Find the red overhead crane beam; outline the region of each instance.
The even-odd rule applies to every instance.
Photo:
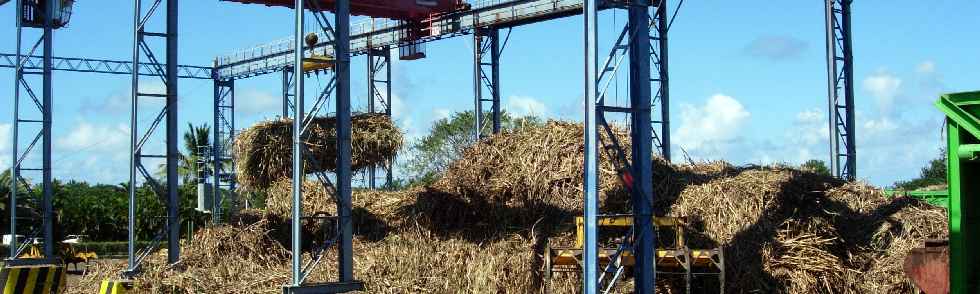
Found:
[[[469,5],[461,0],[352,0],[350,4],[350,11],[352,15],[358,15],[399,20],[420,20],[435,14],[449,13],[460,10],[468,9]],[[263,4],[267,6],[277,6],[293,8],[295,1],[291,0],[220,0],[222,1],[235,2],[247,4]],[[331,11],[335,8],[335,0],[314,0],[320,9]]]

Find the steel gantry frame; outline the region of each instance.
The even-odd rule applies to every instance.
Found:
[[[43,236],[43,250],[44,260],[51,262],[54,258],[53,209],[52,205],[53,197],[51,159],[52,136],[51,132],[52,118],[52,53],[54,24],[53,19],[55,14],[54,5],[44,5],[43,22],[39,27],[35,24],[30,25],[24,24],[25,11],[21,11],[25,6],[24,0],[18,0],[16,4],[17,15],[16,20],[16,42],[12,141],[12,156],[10,190],[10,233],[16,241],[17,232],[17,204],[18,188],[21,184],[27,189],[28,195],[34,195],[33,189],[22,175],[24,171],[41,172],[41,178],[41,229],[31,233],[19,246],[10,246],[9,262],[16,262],[30,240],[38,235]],[[20,102],[23,91],[37,109],[40,118],[24,118]],[[19,138],[23,127],[28,125],[39,125],[38,131],[21,153]],[[26,54],[22,54],[24,28],[37,28],[41,33],[37,41],[30,44]],[[41,167],[24,167],[24,161],[32,154],[37,155],[36,148],[40,141]],[[42,51],[41,66],[31,70],[26,70],[28,62],[39,47]],[[38,81],[24,76],[39,76],[41,92],[40,98],[34,90]]]
[[[177,110],[178,70],[177,66],[178,50],[178,0],[154,0],[145,8],[142,0],[134,0],[132,93],[130,157],[128,231],[128,266],[124,274],[131,276],[139,272],[141,262],[147,256],[166,238],[168,263],[176,263],[179,258],[179,234],[180,228],[177,162],[179,157],[177,141]],[[141,178],[151,186],[153,191],[166,205],[166,223],[149,247],[136,252],[136,205],[137,181]],[[143,102],[164,99],[164,105],[145,129],[141,128],[139,120]],[[151,67],[151,72],[162,81],[163,92],[151,92],[151,88],[146,81],[141,80],[142,67],[138,66],[144,57],[156,66]],[[165,159],[166,182],[163,186],[148,172],[142,161],[148,158]],[[162,122],[165,126],[165,154],[146,154],[148,144]],[[165,43],[165,63],[160,62],[151,45],[147,41],[148,37],[162,39]],[[160,17],[162,12],[165,25],[164,32],[147,31],[147,24]]]
[[[294,46],[292,68],[294,99],[293,103],[292,198],[291,245],[292,253],[292,283],[284,288],[284,293],[336,293],[363,290],[363,284],[355,280],[353,274],[353,240],[351,191],[351,112],[350,89],[350,0],[340,0],[335,2],[333,28],[316,1],[308,2],[321,31],[333,45],[335,60],[333,77],[313,104],[309,113],[305,111],[304,96],[304,81],[303,64],[306,53],[304,41],[305,31],[304,24],[306,0],[295,0],[295,23]],[[322,184],[333,190],[337,207],[336,223],[338,235],[334,241],[327,241],[313,253],[311,260],[304,265],[302,259],[302,232],[300,219],[304,219],[301,205],[303,197],[303,182],[306,176],[303,162],[306,151],[303,142],[308,126],[327,101],[332,91],[335,97],[337,125],[337,153],[336,186],[332,187],[323,171],[315,174]],[[306,283],[306,277],[317,266],[324,255],[323,251],[335,243],[338,247],[338,281],[329,283]],[[311,155],[309,160],[314,160]]]
[[[826,26],[826,39],[827,62],[830,159],[831,170],[836,177],[850,181],[856,180],[856,150],[854,96],[853,77],[853,58],[851,32],[851,7],[852,0],[825,0]]]
[[[389,46],[385,46],[376,49],[372,48],[368,50],[366,56],[368,88],[368,113],[383,113],[390,119],[392,115],[392,104],[391,62],[391,51]],[[393,160],[370,166],[367,171],[368,183],[369,188],[373,189],[378,188],[376,184],[378,168],[380,167],[385,174],[385,187],[390,186],[393,180]],[[381,107],[380,112],[378,108],[379,103]]]
[[[492,134],[500,133],[501,127],[500,87],[499,78],[499,58],[506,44],[506,38],[502,47],[499,37],[499,29],[492,27],[476,28],[473,35],[474,43],[474,72],[473,76],[474,92],[474,138],[478,141],[485,136],[484,131],[488,114],[490,117]],[[490,112],[486,114],[484,106],[485,103],[489,103]],[[486,90],[488,95],[483,95]]]
[[[212,193],[212,222],[217,224],[222,221],[222,213],[226,193],[233,196],[236,188],[236,168],[231,150],[236,134],[234,113],[235,107],[235,79],[224,80],[214,79],[213,134],[211,149],[212,179],[213,188]],[[228,192],[222,193],[222,186]]]
[[[653,224],[653,192],[652,159],[655,144],[660,144],[660,154],[669,156],[669,140],[667,85],[667,1],[633,1],[625,5],[629,15],[626,26],[619,35],[602,65],[598,67],[596,9],[592,1],[588,0],[585,5],[586,25],[586,123],[585,188],[585,235],[583,276],[584,293],[609,292],[622,277],[624,266],[611,263],[597,273],[598,266],[597,245],[598,230],[596,224],[598,216],[598,158],[599,146],[612,161],[624,184],[630,192],[634,225],[617,251],[616,256],[628,250],[633,252],[635,259],[634,269],[636,293],[651,293],[655,290],[656,273],[655,269],[656,237]],[[628,106],[610,105],[606,98],[607,91],[622,63],[627,57],[629,69],[629,102]],[[606,118],[606,114],[624,114],[629,116],[632,158],[627,159],[626,154]],[[653,97],[659,98],[663,117],[659,122],[652,119],[652,111],[657,105]],[[652,127],[658,123],[665,129],[662,142]],[[660,87],[655,97],[651,91],[653,82]],[[653,40],[658,41],[658,51],[651,50]],[[652,78],[651,65],[656,67],[657,77]],[[650,9],[656,9],[652,19]],[[606,139],[599,135],[600,128]],[[651,36],[651,26],[656,33]]]

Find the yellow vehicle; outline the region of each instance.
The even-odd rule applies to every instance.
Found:
[[[97,259],[98,255],[93,251],[88,250],[88,248],[79,248],[86,236],[82,235],[68,235],[66,240],[62,241],[58,253],[63,259],[65,265],[74,265],[76,271],[79,270],[79,264],[83,263],[88,266],[91,260]],[[43,239],[39,238],[32,238],[30,244],[22,258],[43,258],[43,251],[41,247],[43,244]]]
[[[718,293],[724,293],[724,261],[722,248],[700,249],[689,249],[685,241],[684,232],[687,219],[672,217],[654,217],[653,222],[658,234],[658,244],[655,263],[658,277],[683,280],[688,293],[692,293],[692,281],[698,280],[696,285],[716,284]],[[551,279],[556,272],[581,272],[584,237],[584,217],[576,217],[576,237],[574,245],[565,247],[546,245],[544,260],[544,274],[546,281]],[[613,283],[624,274],[628,274],[636,261],[629,246],[622,246],[627,239],[623,237],[598,247],[598,256],[600,268],[603,272],[603,278],[608,280],[607,285]],[[597,224],[600,232],[607,230],[630,230],[633,225],[633,215],[599,215]],[[716,292],[715,289],[702,289],[708,292]],[[705,279],[715,281],[711,283],[703,283]]]

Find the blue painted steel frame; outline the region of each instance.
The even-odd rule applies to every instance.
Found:
[[[154,0],[144,14],[142,0],[134,0],[134,33],[132,57],[132,92],[130,156],[128,230],[128,265],[124,275],[131,276],[137,274],[141,262],[163,239],[167,239],[167,261],[172,264],[178,262],[180,251],[179,240],[180,226],[177,163],[179,155],[177,145],[177,131],[178,49],[178,0],[159,0]],[[153,187],[154,192],[166,203],[167,216],[165,226],[149,247],[138,252],[135,247],[136,237],[136,194],[138,174]],[[145,131],[141,133],[138,122],[141,99],[165,99],[165,105]],[[141,86],[141,56],[146,56],[151,62],[151,75],[159,77],[163,83],[165,93],[149,93]],[[161,122],[165,124],[165,155],[149,155],[143,153],[144,146],[157,129]],[[143,158],[164,158],[166,162],[166,185],[162,186],[151,176],[142,163]],[[162,38],[165,42],[165,63],[160,63],[149,44],[144,40],[148,37]],[[165,13],[165,32],[147,32],[145,26],[157,13]],[[157,11],[163,1],[167,1],[163,12]]]
[[[833,174],[838,178],[852,181],[856,179],[856,146],[853,78],[853,59],[851,29],[851,12],[850,7],[853,0],[826,0],[826,50],[827,58],[829,122],[830,146],[830,163]]]
[[[52,70],[59,71],[113,74],[128,75],[132,75],[132,61],[128,61],[100,59],[76,58],[72,57],[52,57]],[[214,72],[212,67],[182,65],[178,65],[178,78],[201,79],[213,79]],[[33,56],[24,56],[24,69],[43,70],[43,56]],[[4,53],[0,53],[0,68],[15,68],[16,54]],[[140,75],[145,76],[156,76],[152,69],[164,65],[150,63],[140,62]]]
[[[53,17],[54,13],[52,5],[47,5],[44,14],[44,25],[40,28],[41,36],[38,41],[26,55],[21,54],[24,23],[21,17],[16,17],[16,44],[15,65],[12,150],[10,208],[10,235],[17,236],[17,218],[16,210],[17,204],[17,192],[19,185],[23,185],[30,191],[30,186],[21,175],[22,171],[40,171],[42,180],[41,203],[41,232],[43,236],[43,253],[46,260],[54,259],[53,209],[52,204],[53,199],[51,162],[52,88],[52,75]],[[37,107],[42,119],[21,119],[21,109],[19,104],[21,89],[21,85]],[[19,134],[23,123],[40,124],[40,129],[38,133],[26,148],[23,153],[19,153]],[[22,163],[34,148],[39,140],[41,144],[41,168],[24,168]],[[32,55],[39,45],[42,51],[40,71],[25,71],[28,57]],[[24,75],[28,74],[41,76],[41,97],[40,102]],[[25,246],[10,246],[10,259],[14,261]],[[25,2],[18,0],[15,9],[19,11]],[[30,238],[25,238],[24,243],[28,242]]]

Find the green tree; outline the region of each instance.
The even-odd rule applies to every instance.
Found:
[[[818,174],[823,175],[831,176],[831,172],[824,161],[816,159],[812,159],[803,163],[800,167],[800,169]]]
[[[177,172],[182,183],[194,183],[198,178],[198,160],[203,156],[201,147],[210,146],[210,127],[207,123],[199,126],[188,123],[188,129],[183,133],[184,145],[184,151],[179,153]],[[161,183],[165,182],[166,174],[166,166],[164,162],[158,166],[155,176],[160,179]],[[210,173],[206,166],[205,173]]]
[[[946,153],[944,148],[939,157],[929,161],[926,167],[923,167],[920,172],[920,176],[911,180],[905,181],[899,181],[894,184],[895,188],[906,190],[913,190],[936,185],[942,185],[947,183],[947,176]]]
[[[409,147],[412,158],[407,164],[406,169],[410,177],[409,184],[427,183],[431,181],[461,155],[462,151],[475,142],[473,128],[475,121],[473,111],[455,113],[447,118],[443,118],[434,122],[429,134],[419,139]],[[538,126],[543,125],[542,120],[534,116],[514,117],[505,112],[501,112],[501,124],[502,132],[512,131],[523,126]],[[486,133],[490,132],[492,122],[485,120],[482,128]]]

